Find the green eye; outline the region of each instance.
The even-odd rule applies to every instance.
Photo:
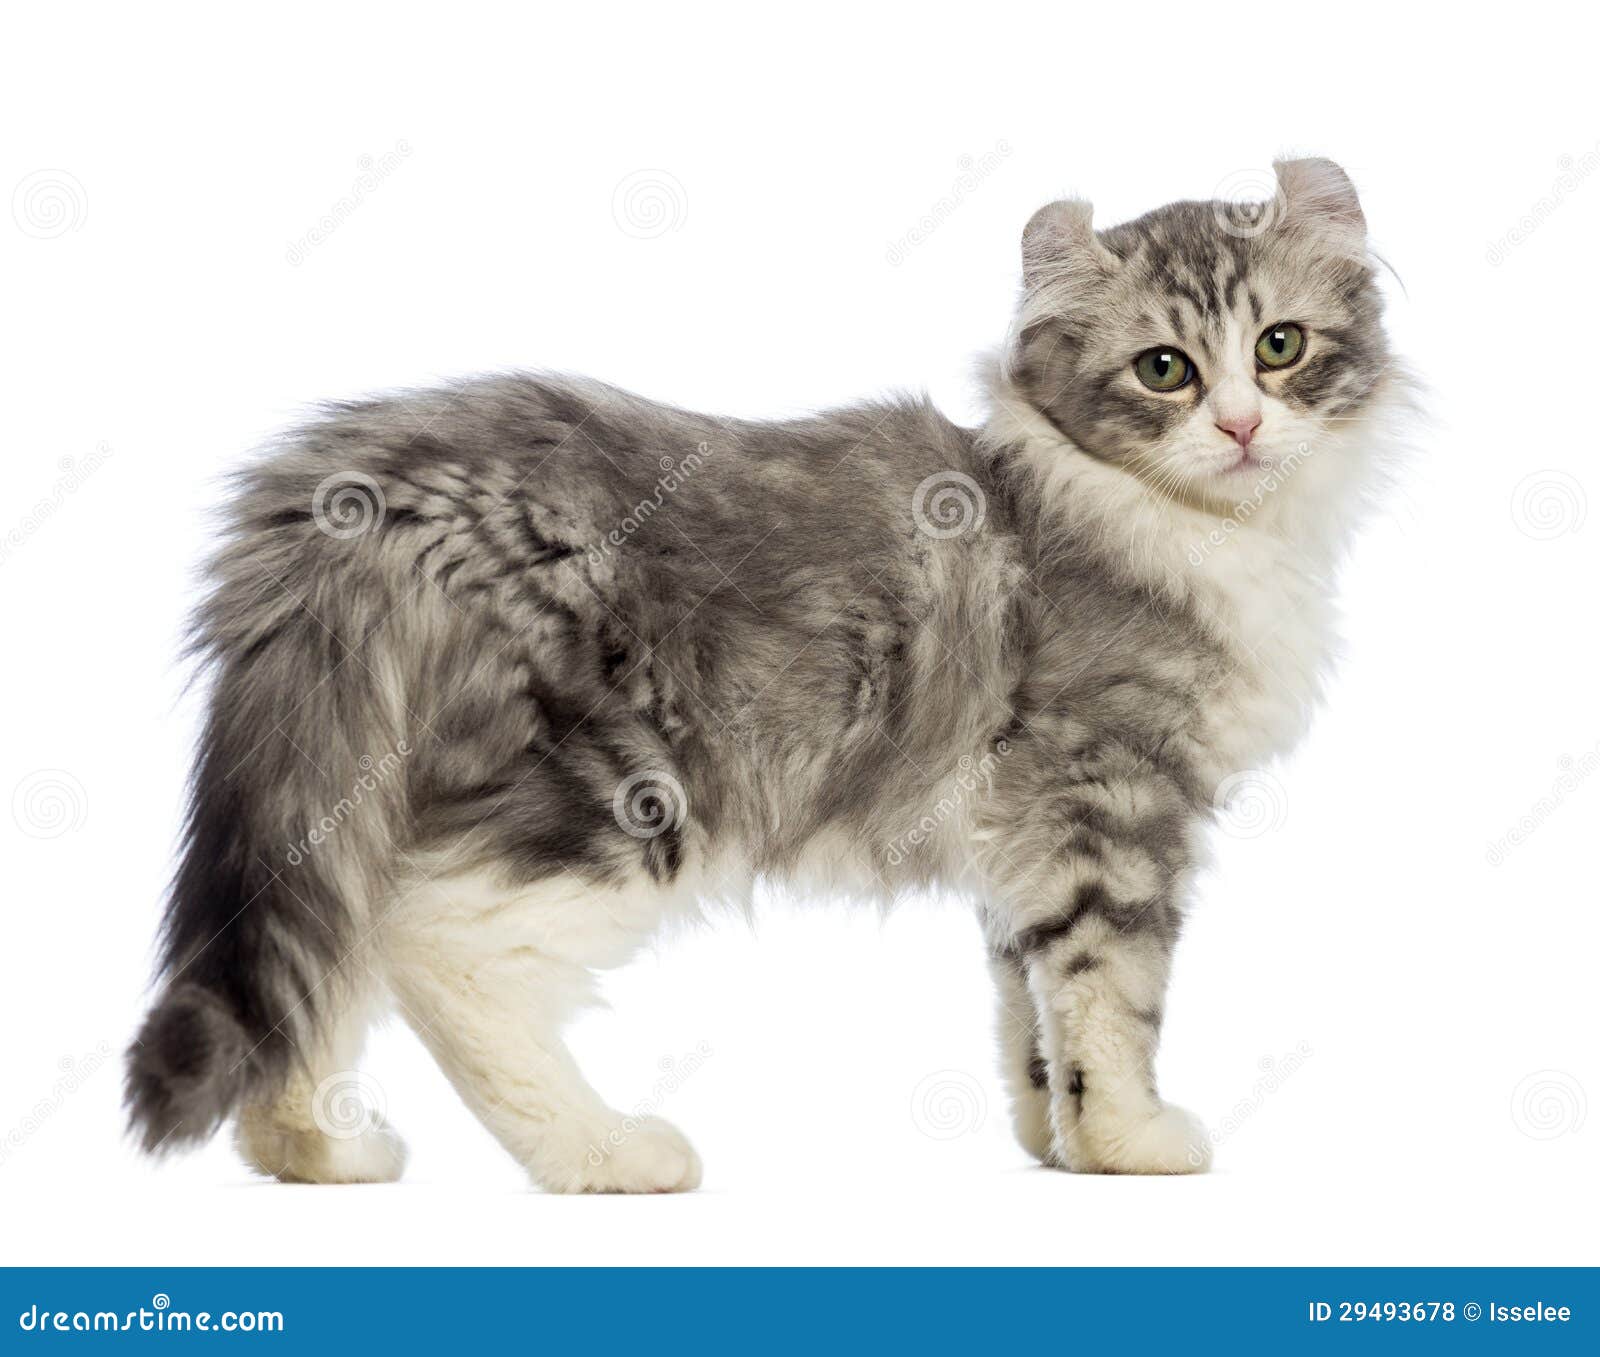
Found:
[[[1263,367],[1271,369],[1285,368],[1295,363],[1300,357],[1304,347],[1304,334],[1300,327],[1292,323],[1281,323],[1266,330],[1258,340],[1255,351],[1257,359]]]
[[[1175,348],[1157,347],[1146,351],[1138,356],[1134,363],[1134,370],[1140,381],[1149,389],[1160,392],[1174,391],[1186,385],[1192,376],[1192,366],[1185,354]]]

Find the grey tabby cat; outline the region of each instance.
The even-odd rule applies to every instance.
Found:
[[[214,677],[164,936],[162,991],[128,1056],[127,1095],[135,1128],[150,1150],[199,1141],[233,1118],[243,1155],[263,1171],[297,1181],[389,1180],[402,1171],[403,1144],[373,1112],[349,1103],[351,1072],[373,1015],[395,1002],[470,1106],[538,1184],[555,1191],[669,1191],[695,1187],[701,1165],[686,1139],[666,1121],[625,1119],[589,1088],[562,1042],[561,1027],[593,994],[593,971],[624,961],[667,917],[749,897],[757,878],[816,881],[885,899],[939,885],[968,893],[980,911],[1001,1003],[1004,1062],[1019,1140],[1044,1163],[1086,1172],[1183,1173],[1208,1162],[1204,1128],[1157,1096],[1153,1069],[1171,955],[1209,817],[1231,783],[1296,740],[1315,701],[1332,634],[1328,584],[1405,393],[1386,346],[1362,213],[1347,176],[1329,161],[1280,162],[1275,195],[1256,207],[1184,201],[1097,233],[1086,202],[1047,205],[1026,226],[1018,322],[990,372],[992,412],[981,429],[958,428],[920,399],[869,403],[794,422],[757,423],[682,412],[588,380],[527,375],[336,407],[243,474],[193,643]]]

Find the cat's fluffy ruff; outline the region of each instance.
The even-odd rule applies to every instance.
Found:
[[[587,1086],[560,1039],[561,1024],[590,996],[592,970],[621,960],[667,917],[714,897],[747,900],[754,879],[836,881],[887,898],[940,883],[974,897],[988,936],[1019,1136],[1041,1159],[1084,1171],[1172,1173],[1204,1166],[1205,1136],[1155,1095],[1153,1062],[1172,947],[1219,783],[1291,744],[1308,717],[1331,637],[1329,583],[1395,389],[1353,189],[1327,162],[1291,162],[1261,228],[1240,234],[1218,204],[1177,204],[1100,234],[1081,203],[1044,210],[1024,235],[1024,298],[982,431],[957,429],[922,401],[866,405],[780,425],[714,419],[571,378],[509,377],[334,409],[244,475],[195,644],[216,675],[165,937],[165,989],[130,1054],[128,1092],[135,1125],[151,1149],[195,1141],[235,1113],[251,1161],[294,1178],[392,1177],[402,1153],[386,1128],[354,1150],[323,1144],[315,1099],[354,1060],[374,984],[387,988],[469,1104],[539,1183],[556,1190],[663,1191],[694,1186],[700,1163],[670,1125],[613,1113]],[[1278,469],[1267,492],[1238,477],[1208,381],[1260,409],[1258,448]],[[1290,319],[1308,328],[1309,352],[1291,372],[1251,374],[1248,352],[1258,327]],[[1202,380],[1164,395],[1134,385],[1131,357],[1155,343],[1184,346]]]

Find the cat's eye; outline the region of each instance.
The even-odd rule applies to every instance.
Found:
[[[1186,355],[1172,347],[1156,347],[1141,353],[1134,361],[1134,370],[1141,383],[1153,391],[1164,392],[1176,391],[1187,384],[1193,375],[1192,365]]]
[[[1304,333],[1298,325],[1285,322],[1271,327],[1262,334],[1258,340],[1255,351],[1258,362],[1264,367],[1270,369],[1287,368],[1298,360],[1304,350]]]

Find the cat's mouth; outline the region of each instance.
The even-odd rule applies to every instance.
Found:
[[[1219,468],[1214,469],[1213,474],[1226,478],[1241,476],[1256,476],[1270,472],[1274,465],[1274,456],[1269,452],[1259,452],[1248,449],[1241,449],[1230,461]]]

